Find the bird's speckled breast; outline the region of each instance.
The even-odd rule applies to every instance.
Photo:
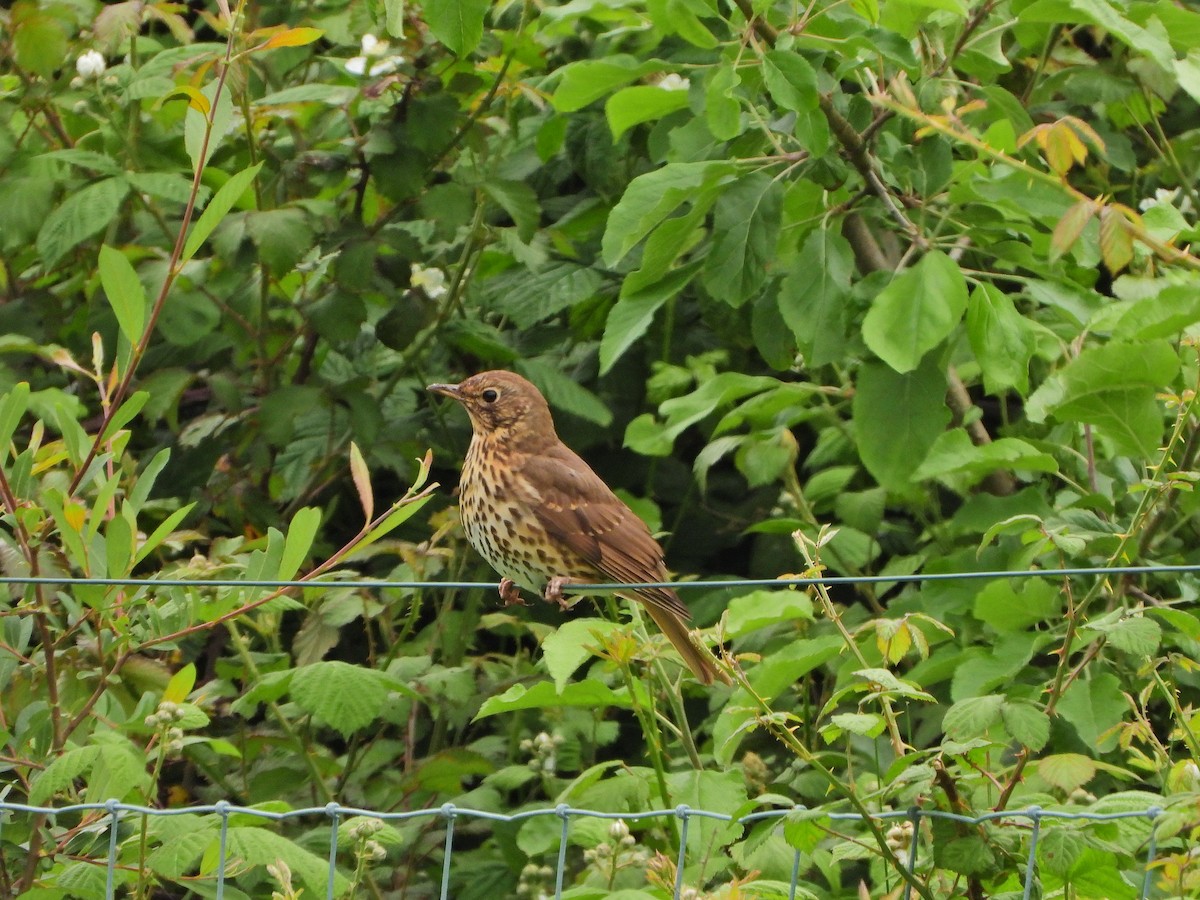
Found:
[[[460,514],[468,541],[497,572],[527,590],[540,594],[552,577],[589,578],[593,573],[578,561],[573,564],[556,548],[528,503],[537,500],[531,487],[517,482],[519,476],[501,462],[506,455],[505,448],[477,434],[472,440],[465,459],[460,486]]]

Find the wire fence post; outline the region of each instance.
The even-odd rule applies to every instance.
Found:
[[[1154,806],[1147,809],[1145,814],[1150,819],[1151,829],[1147,849],[1147,857],[1144,875],[1139,898],[1143,900],[1150,896],[1153,866],[1157,853],[1157,826],[1155,820],[1161,815],[1162,811],[1161,807]]]
[[[561,818],[562,822],[556,868],[554,900],[561,900],[564,882],[568,837],[570,809],[567,804],[558,804],[554,812]]]
[[[443,867],[440,896],[441,900],[449,900],[449,890],[451,861],[453,850],[453,843],[456,809],[453,803],[446,803],[441,808],[441,813],[447,820]]]
[[[228,801],[222,800],[215,803],[215,810],[220,818],[216,894],[217,900],[223,900],[224,896],[225,878],[228,844],[228,831],[230,808]]]
[[[1023,892],[1023,900],[1030,900],[1037,870],[1036,852],[1040,836],[1041,814],[1041,807],[1032,805],[1027,812],[1032,817],[1032,827],[1029,852],[1027,859],[1027,867]]]
[[[908,872],[915,876],[918,853],[918,841],[920,834],[920,824],[922,813],[921,809],[914,806],[909,809],[908,821],[912,823],[912,832],[910,838],[907,866]],[[912,881],[905,879],[903,894],[903,900],[910,900],[912,893]]]
[[[105,896],[108,900],[112,900],[115,896],[115,870],[117,854],[118,837],[120,814],[119,801],[110,798],[104,805],[110,816],[109,833],[109,843],[106,870],[106,881]]]
[[[675,815],[681,819],[680,840],[677,862],[677,868],[673,896],[673,900],[680,900],[683,886],[684,872],[686,861],[686,851],[691,809],[687,804],[679,804],[675,810]]]
[[[331,820],[331,830],[328,863],[327,890],[327,900],[333,900],[335,888],[336,866],[338,843],[340,805],[332,801],[326,805],[326,812]]]

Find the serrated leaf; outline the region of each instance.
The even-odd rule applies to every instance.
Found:
[[[1001,710],[1006,698],[1000,695],[987,695],[978,697],[971,697],[957,702],[946,712],[942,725],[947,737],[961,741],[985,735],[988,729],[1000,721]]]
[[[736,637],[771,625],[784,624],[793,627],[795,622],[812,621],[814,617],[812,599],[802,591],[760,589],[734,598],[729,602],[725,625],[729,637]]]
[[[789,845],[803,853],[810,854],[816,849],[821,840],[828,836],[834,826],[828,813],[818,809],[796,809],[790,811],[784,819],[784,836]]]
[[[1114,276],[1130,264],[1133,257],[1133,240],[1126,217],[1122,211],[1112,206],[1105,206],[1100,212],[1100,244],[1101,254],[1106,266]]]
[[[542,641],[543,660],[559,694],[564,690],[570,677],[584,662],[593,657],[592,648],[599,646],[607,635],[622,628],[618,623],[596,618],[582,618],[571,620],[560,626]]]
[[[1022,702],[1006,702],[1001,706],[1000,715],[1005,728],[1012,738],[1020,742],[1036,754],[1047,744],[1050,734],[1050,718],[1044,711],[1032,703]]]
[[[52,267],[70,250],[89,237],[107,228],[119,211],[122,203],[130,188],[124,178],[116,177],[98,181],[70,194],[62,203],[49,214],[38,233],[37,249],[45,267]]]
[[[1036,762],[1036,769],[1041,778],[1064,793],[1068,793],[1087,784],[1096,775],[1097,769],[1095,761],[1081,754],[1065,753],[1046,757]]]
[[[378,718],[389,693],[388,677],[379,672],[339,661],[321,661],[296,669],[291,679],[289,693],[298,706],[318,720],[347,736],[369,725]]]
[[[1052,233],[1050,244],[1050,261],[1057,261],[1071,249],[1082,233],[1087,224],[1096,213],[1097,206],[1094,200],[1086,199],[1077,202],[1063,215]]]

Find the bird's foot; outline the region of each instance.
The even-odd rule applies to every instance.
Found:
[[[556,576],[549,580],[544,591],[543,598],[548,602],[557,604],[562,611],[566,611],[570,609],[573,604],[573,602],[563,596],[563,587],[572,583],[570,579],[560,576]]]
[[[504,606],[507,607],[515,605],[528,606],[529,604],[522,598],[520,590],[514,582],[508,578],[502,578],[499,587],[499,594]]]

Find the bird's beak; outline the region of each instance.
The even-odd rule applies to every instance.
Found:
[[[434,393],[452,398],[456,400],[460,398],[460,386],[456,384],[435,383],[427,386],[427,390]]]

